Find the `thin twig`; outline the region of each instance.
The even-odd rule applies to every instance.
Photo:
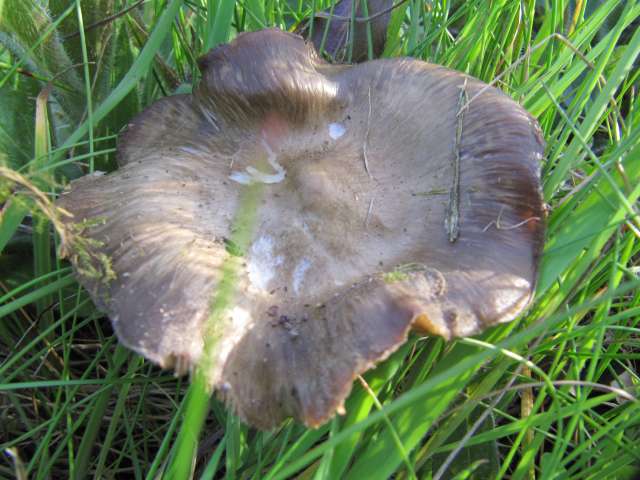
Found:
[[[139,1],[128,7],[118,12],[99,21],[93,23],[85,27],[84,30],[85,33],[93,29],[101,26],[111,22],[116,19],[124,15],[130,11],[136,8],[145,2],[147,0],[139,0]],[[80,31],[61,37],[65,40],[71,39],[76,37],[80,35]]]
[[[525,53],[518,58],[515,62],[483,87],[472,97],[467,101],[467,106],[490,88],[496,85],[502,78],[511,73],[525,60],[528,60],[531,55],[536,51],[545,46],[548,41],[554,39],[558,40],[566,46],[579,58],[586,64],[589,69],[594,70],[595,66],[593,62],[588,59],[587,56],[576,47],[564,36],[558,33],[553,33],[543,39],[537,44],[532,47],[528,47]],[[613,95],[609,100],[612,109],[618,113],[618,116],[624,128],[626,128],[619,111],[619,108]],[[604,85],[607,81],[601,73],[598,78],[599,85]]]
[[[382,405],[373,390],[362,376],[358,374],[357,378],[362,386],[372,399],[377,409],[382,412],[384,420],[394,441],[402,459],[404,462],[407,469],[409,478],[413,480],[417,479],[416,473],[404,447],[402,441],[389,417],[385,413]]]
[[[534,405],[534,396],[533,387],[523,388],[520,397],[520,418],[527,419],[532,416]],[[530,427],[526,427],[526,429],[521,447],[522,449],[522,454],[525,455],[526,451],[534,444],[534,432]],[[534,462],[531,462],[528,469],[528,478],[531,480],[535,480],[535,467]],[[532,378],[531,369],[527,366],[522,366],[522,374],[526,377]]]
[[[574,32],[584,5],[584,0],[576,0],[573,14],[570,27],[569,28],[569,34],[572,34]]]
[[[61,216],[71,217],[72,216],[69,212],[54,204],[46,195],[24,176],[8,168],[0,166],[0,179],[4,179],[13,184],[23,188],[21,189],[13,188],[14,192],[30,197],[51,222],[60,236],[61,244],[65,243],[67,236],[67,231],[64,227],[64,223],[60,219]]]
[[[513,225],[503,225],[501,222],[502,216],[505,206],[503,205],[500,211],[497,219],[490,222],[483,228],[483,232],[485,232],[493,225],[495,225],[497,230],[511,230],[516,229],[532,221],[539,221],[542,219],[537,216],[533,216],[526,219]]]
[[[469,338],[463,338],[460,342],[498,350],[504,355],[520,362],[514,373],[508,382],[504,391],[498,395],[491,403],[490,407],[484,411],[465,434],[456,447],[448,456],[434,476],[432,480],[440,480],[444,475],[451,464],[466,445],[471,438],[502,399],[506,393],[512,386],[525,367],[537,373],[544,379],[543,385],[549,388],[550,394],[555,398],[553,382],[546,376],[543,370],[532,361],[512,351],[501,348],[492,344]]]
[[[596,165],[597,169],[605,178],[613,188],[614,192],[629,214],[631,218],[627,225],[633,232],[636,237],[640,239],[640,215],[635,208],[622,193],[614,180],[595,154],[582,134],[571,120],[545,83],[541,82],[542,87],[545,91],[556,108],[557,111],[571,130],[575,137],[581,144],[587,155],[593,162]],[[624,184],[625,178],[623,175],[622,179]]]
[[[373,208],[374,201],[374,197],[372,197],[369,203],[369,205],[367,213],[364,224],[365,230],[368,226],[370,218]]]
[[[496,397],[491,404],[489,408],[485,409],[479,417],[469,429],[458,443],[456,447],[447,457],[438,470],[433,476],[433,480],[441,480],[448,469],[460,452],[464,449],[471,438],[480,427],[502,399],[512,385],[516,382],[518,371],[523,367],[520,364],[516,369],[516,371],[507,384],[507,389]]]
[[[459,235],[460,205],[460,148],[462,136],[464,113],[467,108],[468,103],[467,84],[467,79],[465,76],[458,101],[458,107],[456,115],[457,120],[453,159],[452,163],[453,177],[449,200],[445,225],[448,233],[449,242],[454,243],[457,239]]]
[[[368,112],[366,129],[364,138],[363,147],[363,155],[364,167],[366,172],[370,179],[372,178],[369,168],[368,162],[367,147],[369,137],[370,129],[370,123],[372,111],[371,91],[371,87],[369,85],[368,92],[368,108],[369,108]]]
[[[612,393],[629,401],[638,402],[640,400],[629,392],[621,388],[599,383],[577,380],[552,380],[551,383],[555,386],[572,386],[589,388],[607,393]],[[532,382],[517,384],[510,383],[503,387],[474,398],[473,400],[479,404],[492,398],[503,395],[508,392],[513,392],[536,388],[543,388],[548,385],[547,382],[540,381],[536,382]],[[452,416],[462,411],[467,406],[466,402],[454,407],[448,411],[448,415]],[[517,374],[510,377],[515,381],[521,375],[525,376],[522,370]]]
[[[589,185],[594,178],[599,172],[598,170],[594,170],[590,175],[581,179],[578,175],[580,182],[571,189],[554,207],[554,209],[557,209],[569,200],[574,197],[575,194],[582,190]],[[576,176],[575,171],[572,175]]]
[[[587,57],[574,46],[563,36],[557,33],[553,33],[543,39],[537,44],[532,47],[528,47],[525,53],[519,57],[516,61],[482,88],[468,101],[468,105],[490,88],[495,86],[499,81],[507,75],[513,72],[524,60],[529,58],[534,52],[545,46],[548,41],[552,39],[557,39],[561,41],[572,50],[575,54],[579,56],[589,68],[593,69],[595,66]]]

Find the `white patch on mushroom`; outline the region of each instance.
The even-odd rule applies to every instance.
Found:
[[[311,267],[311,263],[305,256],[298,264],[295,268],[293,274],[293,287],[295,294],[299,293],[300,288],[304,280],[304,277],[307,271]]]
[[[228,309],[225,313],[225,317],[229,323],[224,327],[227,333],[223,341],[216,343],[215,357],[212,361],[210,375],[214,375],[216,371],[220,369],[230,354],[236,346],[252,323],[253,319],[249,310],[238,306]],[[223,384],[220,388],[225,388]]]
[[[499,282],[505,285],[505,287],[496,292],[493,302],[493,307],[502,317],[506,317],[508,322],[514,316],[507,313],[522,309],[528,301],[528,296],[523,294],[532,290],[532,286],[528,280],[519,276],[506,274],[504,275],[493,274]],[[490,275],[489,271],[486,275]]]
[[[211,126],[217,131],[219,131],[219,126],[217,121],[213,113],[207,108],[205,108],[200,105],[199,104],[199,109]]]
[[[185,153],[197,156],[202,154],[203,153],[199,150],[195,148],[187,146],[182,146],[178,148]]]
[[[274,169],[276,173],[272,174],[265,173],[252,166],[246,167],[245,172],[233,171],[229,177],[232,180],[244,185],[249,185],[258,182],[268,184],[273,184],[282,182],[286,176],[286,170],[277,161],[277,156],[266,141],[262,139],[262,143],[267,153],[267,160],[270,166]]]
[[[246,170],[256,182],[259,182],[267,184],[272,184],[279,183],[283,181],[285,177],[285,171],[278,163],[278,167],[281,169],[275,174],[267,174],[258,170],[253,167],[247,167]]]
[[[233,171],[229,176],[229,180],[230,179],[238,183],[245,185],[249,185],[253,183],[253,179],[249,173],[245,172],[237,171]]]
[[[232,324],[230,328],[236,331],[244,331],[249,324],[251,320],[251,316],[249,311],[241,307],[235,306],[230,310],[229,314]]]
[[[346,132],[346,129],[344,125],[339,123],[330,123],[329,126],[329,134],[332,139],[336,140],[343,136]]]
[[[273,252],[274,244],[272,237],[267,235],[263,235],[253,242],[250,252],[250,258],[248,264],[248,273],[251,283],[258,288],[267,291],[269,283],[275,275],[275,270],[283,263],[284,259],[282,256],[274,256]]]

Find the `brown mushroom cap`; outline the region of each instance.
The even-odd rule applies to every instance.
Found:
[[[209,53],[201,62],[203,78],[193,95],[166,97],[135,118],[119,143],[120,170],[110,175],[86,177],[72,183],[59,202],[79,222],[89,220],[84,229],[96,251],[108,255],[117,279],[107,282],[81,273],[80,280],[111,319],[121,342],[164,367],[193,365],[202,355],[204,326],[227,253],[223,239],[229,238],[240,194],[253,181],[264,184],[254,235],[244,259],[234,303],[216,326],[215,363],[210,372],[211,383],[242,418],[256,427],[269,428],[290,416],[312,427],[323,423],[341,407],[355,378],[403,344],[411,327],[448,338],[475,334],[489,326],[513,319],[531,300],[543,236],[542,205],[539,187],[539,164],[544,147],[536,123],[521,107],[499,91],[458,72],[412,59],[378,60],[351,67],[326,65],[300,37],[274,30],[243,34]]]
[[[333,8],[329,8],[321,12],[317,12],[313,19],[313,29],[309,21],[299,33],[311,40],[317,51],[327,55],[331,60],[339,62],[347,61],[349,57],[349,47],[351,43],[351,61],[360,62],[368,58],[369,39],[367,30],[369,25],[371,36],[371,46],[374,59],[379,57],[384,50],[387,30],[391,15],[392,0],[357,0],[353,33],[351,33],[351,21],[354,2],[350,0],[338,0]],[[364,15],[365,10],[362,5],[367,2],[367,16]],[[363,21],[363,18],[370,18],[368,22]]]

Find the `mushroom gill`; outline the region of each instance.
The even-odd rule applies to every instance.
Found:
[[[543,238],[542,205],[539,188],[539,164],[544,147],[537,124],[521,107],[499,91],[461,73],[412,59],[377,60],[350,67],[325,64],[300,37],[273,29],[239,35],[232,43],[216,48],[201,60],[202,80],[192,94],[162,98],[135,118],[119,139],[119,169],[110,175],[93,175],[74,181],[58,201],[82,228],[94,253],[109,256],[116,278],[110,281],[78,271],[79,280],[111,319],[120,342],[163,367],[191,368],[202,355],[205,324],[228,251],[239,199],[250,185],[262,185],[253,236],[244,252],[233,304],[215,324],[214,364],[209,371],[210,383],[242,419],[259,428],[270,428],[289,416],[310,426],[319,426],[341,408],[355,377],[388,356],[405,341],[411,327],[446,338],[473,335],[494,324],[511,320],[531,301]]]

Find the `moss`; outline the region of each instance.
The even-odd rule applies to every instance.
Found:
[[[88,279],[101,283],[107,284],[117,277],[112,267],[111,257],[99,251],[104,246],[104,242],[89,238],[83,235],[85,231],[93,226],[105,224],[106,220],[103,218],[94,218],[77,223],[68,225],[67,239],[70,244],[70,248],[68,248],[70,260],[76,267],[77,273]]]
[[[394,283],[407,280],[412,273],[426,271],[426,266],[418,263],[408,263],[396,266],[392,271],[386,272],[382,274],[382,278],[385,283]]]
[[[395,283],[401,281],[407,280],[410,274],[397,270],[393,271],[384,273],[383,275],[383,279],[385,283]]]
[[[226,252],[235,257],[245,257],[245,252],[237,243],[230,239],[224,238],[223,240],[225,247]]]

